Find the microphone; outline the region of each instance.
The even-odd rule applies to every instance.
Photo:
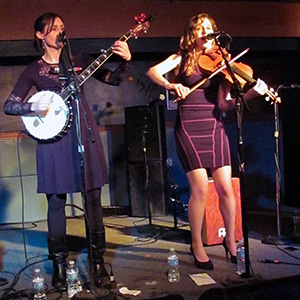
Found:
[[[212,38],[218,37],[220,36],[222,32],[221,31],[217,31],[215,32],[206,34],[206,35],[201,36],[201,38],[214,39]]]
[[[54,67],[50,67],[50,71],[49,71],[50,73],[56,75],[54,74],[59,74],[60,70],[60,68],[56,66]],[[80,72],[82,69],[82,67],[72,67],[74,68],[69,68],[68,71],[70,72],[74,71],[75,72]]]
[[[67,37],[66,38],[66,34],[65,31],[63,31],[59,34],[58,35],[56,39],[56,43],[63,43],[65,42]]]

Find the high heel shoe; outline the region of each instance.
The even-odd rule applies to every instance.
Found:
[[[224,237],[222,244],[225,250],[227,260],[228,258],[228,251],[230,255],[230,259],[232,263],[237,264],[237,257],[231,254],[231,253],[227,246],[225,238]]]
[[[211,260],[206,261],[208,262],[202,262],[198,261],[196,257],[195,256],[192,246],[190,246],[190,251],[194,258],[194,263],[198,269],[199,268],[209,270],[213,270],[214,267],[212,262],[211,261]]]

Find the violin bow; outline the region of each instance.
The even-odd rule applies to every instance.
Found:
[[[217,74],[226,68],[226,64],[224,64],[224,65],[215,71],[208,77],[203,79],[192,87],[189,92],[186,96],[187,96],[193,92],[195,90],[202,85],[208,80],[210,79]],[[229,61],[229,64],[231,64],[242,56],[248,52],[250,48],[246,48],[245,50],[240,53],[235,57]],[[175,103],[182,99],[179,97],[172,101]]]

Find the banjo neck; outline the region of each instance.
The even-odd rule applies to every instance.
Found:
[[[79,87],[95,73],[113,54],[113,44],[111,47],[106,50],[102,50],[102,54],[96,59],[83,71],[76,77],[77,82]],[[67,85],[61,92],[60,95],[64,100],[65,101],[72,95],[75,90],[75,84],[73,81]],[[134,30],[130,29],[128,32],[118,39],[120,41],[126,42],[127,41],[132,37],[137,38],[136,30]]]
[[[113,55],[113,44],[111,47],[106,50],[102,50],[102,54],[95,60],[82,72],[80,74],[78,77],[79,86],[80,86],[88,79]],[[133,35],[133,34],[130,29],[130,31],[122,36],[119,40],[125,42],[130,39]]]

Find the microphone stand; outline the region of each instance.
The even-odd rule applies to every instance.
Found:
[[[143,233],[148,233],[155,234],[160,232],[159,227],[152,224],[152,210],[151,203],[149,197],[149,168],[147,154],[147,150],[146,133],[150,133],[147,130],[148,126],[145,121],[149,118],[145,116],[144,118],[145,122],[142,128],[142,148],[144,161],[145,175],[145,192],[147,207],[149,224],[137,227],[138,232]],[[146,107],[149,112],[149,113],[152,117],[152,113],[148,105]]]
[[[278,104],[276,101],[274,104],[274,123],[275,130],[274,128],[275,146],[275,153],[274,153],[276,168],[276,209],[277,231],[277,235],[270,235],[264,238],[263,238],[261,242],[265,244],[278,245],[284,245],[291,244],[292,242],[288,237],[284,236],[281,235],[281,224],[280,201],[280,191],[281,177],[279,157],[279,136],[280,130],[279,132],[280,127],[279,114]],[[284,87],[283,86],[279,86],[276,92],[278,92],[280,88]]]
[[[168,164],[168,175],[170,183],[171,192],[170,199],[172,204],[173,212],[173,216],[174,224],[173,228],[170,228],[163,233],[162,238],[164,240],[170,241],[175,240],[189,240],[191,239],[191,235],[190,230],[185,230],[179,229],[178,225],[177,212],[177,206],[181,206],[182,209],[186,209],[188,206],[188,204],[185,204],[180,201],[180,196],[178,190],[178,186],[174,180],[172,176],[170,168],[170,164]]]
[[[245,165],[243,157],[243,149],[242,126],[243,107],[244,105],[249,112],[249,108],[245,101],[244,97],[244,93],[240,84],[236,77],[222,48],[219,41],[218,37],[217,35],[214,39],[220,50],[223,58],[226,65],[226,68],[232,79],[235,90],[237,121],[238,143],[238,156],[239,164],[240,182],[240,186],[242,218],[242,225],[244,241],[245,257],[245,272],[240,275],[243,278],[251,278],[250,270],[249,247],[248,232],[247,223],[247,210],[245,198],[246,191],[245,176]]]
[[[144,124],[142,130],[142,148],[144,161],[145,173],[145,188],[146,198],[148,213],[149,226],[152,227],[152,212],[151,205],[149,197],[149,169],[147,155],[146,135],[147,131],[147,124]]]
[[[82,142],[81,133],[80,117],[81,111],[80,106],[84,111],[84,106],[80,94],[80,88],[78,82],[78,78],[73,66],[71,50],[68,39],[65,36],[63,40],[64,47],[61,54],[60,65],[67,76],[67,80],[69,81],[69,91],[72,96],[72,98],[75,102],[75,110],[74,117],[77,142],[77,147],[80,158],[80,168],[82,188],[82,192],[81,192],[85,221],[86,236],[88,244],[88,270],[90,285],[86,292],[90,295],[84,297],[85,291],[80,292],[74,295],[74,299],[79,299],[81,298],[86,299],[91,297],[90,293],[97,299],[102,299],[95,290],[94,276],[93,271],[93,267],[92,263],[93,259],[91,237],[91,229],[89,225],[89,214],[87,202],[87,189],[85,177],[86,177],[86,168],[84,150],[84,146]],[[90,137],[90,138],[93,143],[93,138],[91,135],[91,131],[86,119],[85,120]],[[85,116],[85,112],[83,112],[84,118]],[[106,294],[105,292],[102,293]]]

